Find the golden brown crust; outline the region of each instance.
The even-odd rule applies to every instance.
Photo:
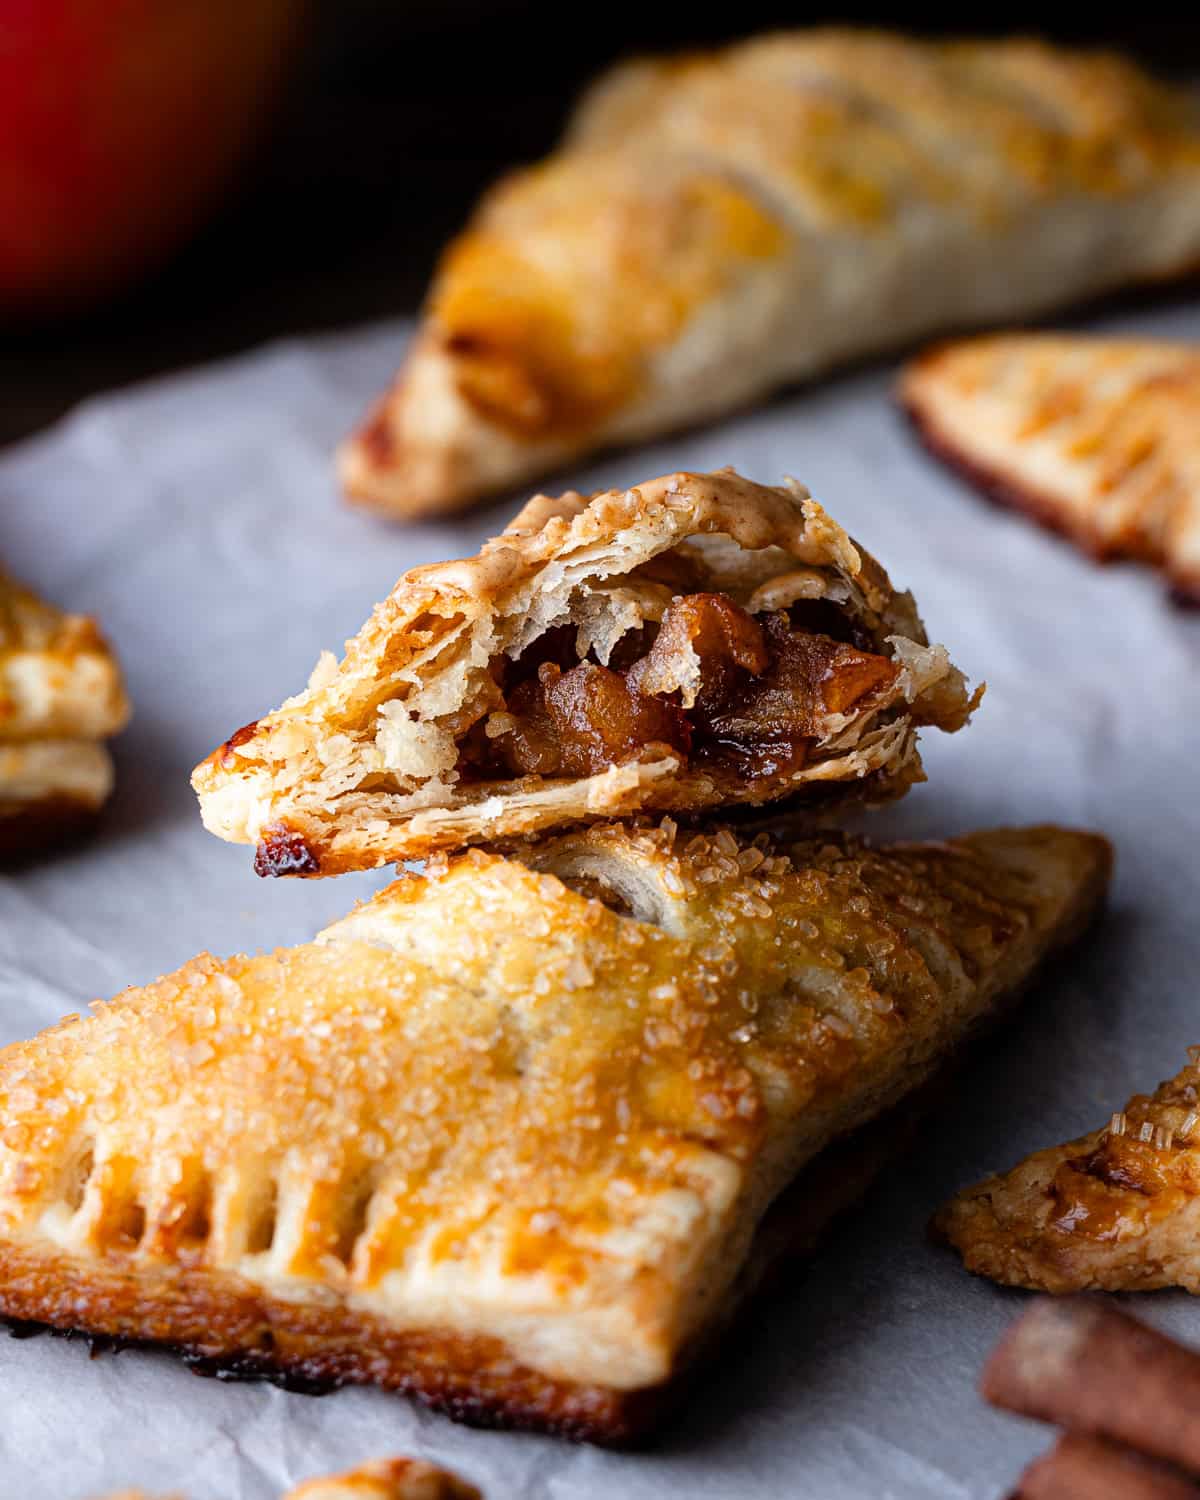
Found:
[[[799,1214],[768,1215],[784,1188],[827,1147],[910,1095],[1094,912],[1108,878],[1105,841],[1049,828],[998,832],[949,843],[874,851],[846,839],[799,844],[786,855],[767,840],[685,834],[664,828],[603,827],[537,845],[538,870],[475,851],[395,884],[308,945],[255,959],[201,960],[0,1055],[0,1314],[177,1346],[248,1372],[374,1383],[407,1391],[460,1417],[619,1442],[652,1424],[688,1369],[756,1281],[760,1256],[807,1239],[845,1200],[836,1184],[812,1177]]]
[[[114,766],[102,740],[120,729],[128,718],[128,704],[118,665],[91,618],[63,614],[0,572],[0,862],[41,853],[90,829],[112,789]]]
[[[1034,41],[930,42],[875,31],[801,30],[758,38],[717,52],[622,64],[586,94],[558,153],[497,183],[440,263],[423,320],[398,379],[340,454],[342,479],[352,499],[402,518],[455,509],[603,445],[646,438],[729,410],[842,361],[946,330],[1028,318],[1132,282],[1179,275],[1200,259],[1200,112],[1187,93],[1166,88],[1120,57],[1055,48]]]
[[[120,730],[128,719],[129,708],[118,665],[92,618],[65,614],[0,572],[0,742],[51,739],[104,739]]]
[[[1200,602],[1200,356],[1195,346],[1142,339],[1015,333],[953,343],[931,350],[910,364],[900,384],[900,398],[925,443],[991,498],[1029,514],[1098,559],[1129,557],[1160,567],[1178,598]]]
[[[1060,1292],[1091,1289],[1126,1291],[1176,1286],[1200,1293],[1200,1070],[1197,1048],[1192,1061],[1152,1095],[1134,1095],[1106,1126],[1079,1139],[1037,1152],[1010,1170],[962,1192],[939,1211],[934,1227],[962,1256],[967,1269],[1003,1283]]]
[[[308,690],[231,737],[193,773],[206,826],[225,839],[257,845],[259,873],[327,874],[424,856],[434,849],[510,840],[552,828],[655,808],[687,812],[794,797],[895,797],[921,776],[915,729],[921,724],[960,728],[975,703],[942,647],[929,647],[911,596],[896,591],[881,568],[797,485],[762,487],[726,469],[712,474],[680,473],[594,496],[535,497],[475,558],[416,569],[405,575],[348,647],[343,663],[322,662]],[[468,736],[509,721],[498,680],[557,629],[578,658],[607,666],[628,633],[657,628],[674,595],[720,592],[753,616],[816,608],[883,661],[887,683],[842,710],[828,709],[802,763],[756,779],[736,765],[693,764],[671,744],[649,744],[604,769],[583,774],[466,775],[460,758]],[[684,706],[697,658],[684,646],[661,697],[678,681]]]
[[[371,1461],[343,1474],[308,1481],[288,1493],[284,1500],[484,1500],[479,1490],[451,1473],[424,1461],[404,1458]]]

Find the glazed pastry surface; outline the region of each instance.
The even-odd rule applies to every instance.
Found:
[[[846,1200],[845,1171],[821,1175],[819,1156],[921,1088],[1097,909],[1111,858],[1102,838],[1047,828],[990,832],[949,843],[872,850],[844,838],[792,845],[680,832],[669,821],[658,827],[606,825],[533,845],[531,866],[474,850],[398,881],[306,945],[252,958],[197,958],[172,975],[0,1052],[0,1314],[177,1348],[202,1365],[318,1383],[369,1382],[413,1394],[461,1419],[619,1442],[652,1425],[767,1265],[813,1237]],[[784,1219],[767,1214],[799,1172],[816,1165]]]
[[[1143,339],[1061,334],[1003,334],[944,345],[911,362],[900,384],[900,398],[930,449],[963,472],[990,497],[1021,510],[1064,534],[1096,559],[1135,558],[1159,567],[1178,596],[1200,604],[1200,347]]]
[[[352,498],[397,517],[452,511],[487,493],[513,487],[594,448],[643,439],[717,416],[840,363],[941,332],[1027,319],[1128,284],[1180,275],[1200,264],[1200,106],[1189,93],[1164,86],[1120,56],[1066,50],[1030,40],[931,42],[883,32],[832,29],[786,31],[715,51],[621,64],[586,93],[556,154],[497,183],[441,260],[419,329],[396,382],[341,452],[341,475]]]
[[[921,779],[917,726],[962,727],[975,703],[943,647],[929,645],[911,595],[895,590],[881,567],[797,484],[763,487],[724,469],[712,474],[677,474],[594,496],[535,497],[475,558],[414,569],[402,578],[337,662],[326,656],[306,691],[232,736],[193,773],[206,827],[229,841],[255,844],[259,873],[316,875],[422,857],[434,849],[505,840],[650,808],[685,813],[795,799],[815,808],[846,800],[886,801]]]

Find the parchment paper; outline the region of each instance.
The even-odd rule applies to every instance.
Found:
[[[887,399],[894,369],[882,366],[795,394],[765,411],[562,476],[582,488],[631,483],[676,467],[730,464],[771,483],[794,473],[918,595],[930,631],[989,692],[973,726],[957,737],[926,736],[929,784],[870,822],[874,832],[935,836],[987,825],[1050,819],[1106,830],[1119,849],[1115,898],[1108,922],[968,1071],[914,1153],[900,1162],[793,1285],[749,1319],[681,1422],[647,1455],[612,1455],[534,1437],[475,1433],[377,1391],[347,1391],[320,1399],[196,1378],[169,1357],[130,1352],[91,1359],[81,1342],[0,1339],[0,1494],[13,1500],[80,1500],[128,1483],[205,1500],[271,1500],[297,1479],[396,1451],[440,1459],[483,1485],[491,1500],[654,1500],[662,1496],[836,1499],[997,1496],[1047,1437],[1038,1429],[984,1409],[973,1387],[984,1354],[1024,1299],[969,1278],[952,1255],[925,1242],[927,1216],[954,1189],[1034,1148],[1100,1124],[1130,1093],[1174,1072],[1200,1034],[1197,850],[1200,845],[1200,617],[1172,611],[1154,574],[1131,566],[1099,570],[1022,520],[986,507],[917,448]],[[0,456],[0,557],[54,600],[98,615],[124,660],[137,713],[117,746],[119,789],[101,834],[85,846],[0,881],[0,1041],[25,1036],[91,999],[169,971],[205,947],[218,954],[302,941],[384,881],[382,875],[306,883],[256,879],[248,852],[204,833],[187,780],[191,766],[230,731],[301,687],[322,646],[338,649],[405,567],[472,551],[512,508],[507,503],[453,524],[391,528],[338,502],[330,450],[394,368],[406,331],[397,325],[322,341],[281,343],[232,362],[89,403],[48,435]],[[1110,318],[1109,325],[1200,338],[1200,303]],[[1200,1343],[1200,1306],[1179,1293],[1133,1299],[1138,1310]]]

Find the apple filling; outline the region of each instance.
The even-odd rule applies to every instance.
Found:
[[[673,599],[657,626],[650,623],[622,638],[607,664],[576,658],[572,629],[550,630],[498,675],[503,705],[474,727],[461,746],[459,773],[467,779],[588,776],[651,753],[671,753],[689,766],[731,773],[750,781],[785,776],[802,768],[816,743],[838,727],[839,716],[866,708],[893,685],[900,671],[894,662],[866,648],[842,613],[829,604],[800,603],[788,611],[752,616],[723,593],[696,593]]]

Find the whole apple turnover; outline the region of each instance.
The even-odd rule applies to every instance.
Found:
[[[586,94],[557,153],[494,186],[444,256],[400,375],[341,453],[341,477],[353,500],[402,518],[457,509],[490,492],[511,488],[592,449],[637,441],[720,415],[840,363],[944,331],[1024,320],[1131,283],[1181,275],[1200,263],[1200,105],[1188,91],[1162,85],[1122,57],[1057,48],[1035,41],[937,42],[879,32],[826,29],[777,33],[711,52],[623,63]]]
[[[521,1426],[620,1442],[654,1425],[772,1258],[811,1241],[847,1197],[848,1173],[821,1174],[819,1157],[922,1088],[985,1020],[996,1016],[1047,955],[1079,933],[1104,895],[1110,858],[1104,839],[1050,828],[990,832],[947,843],[874,850],[844,838],[782,847],[766,838],[682,833],[668,821],[657,827],[602,826],[535,845],[536,868],[474,849],[401,879],[308,944],[257,957],[197,958],[174,974],[0,1052],[0,1316],[177,1347],[202,1367],[316,1383],[368,1382],[411,1394],[467,1422]],[[803,1199],[781,1215],[785,1188],[798,1180]]]
[[[324,660],[306,691],[230,737],[193,774],[206,827],[226,840],[256,844],[259,873],[317,875],[425,856],[431,850],[531,835],[545,829],[653,808],[685,813],[794,799],[814,808],[840,799],[887,800],[921,779],[917,727],[961,728],[975,703],[943,647],[929,645],[914,604],[797,483],[771,489],[727,471],[673,475],[591,497],[534,498],[474,559],[415,569],[403,577],[337,662]]]
[[[103,742],[125,724],[129,710],[119,667],[92,619],[65,614],[0,572],[0,858],[19,856],[45,847],[90,825],[112,789],[112,760]]]

